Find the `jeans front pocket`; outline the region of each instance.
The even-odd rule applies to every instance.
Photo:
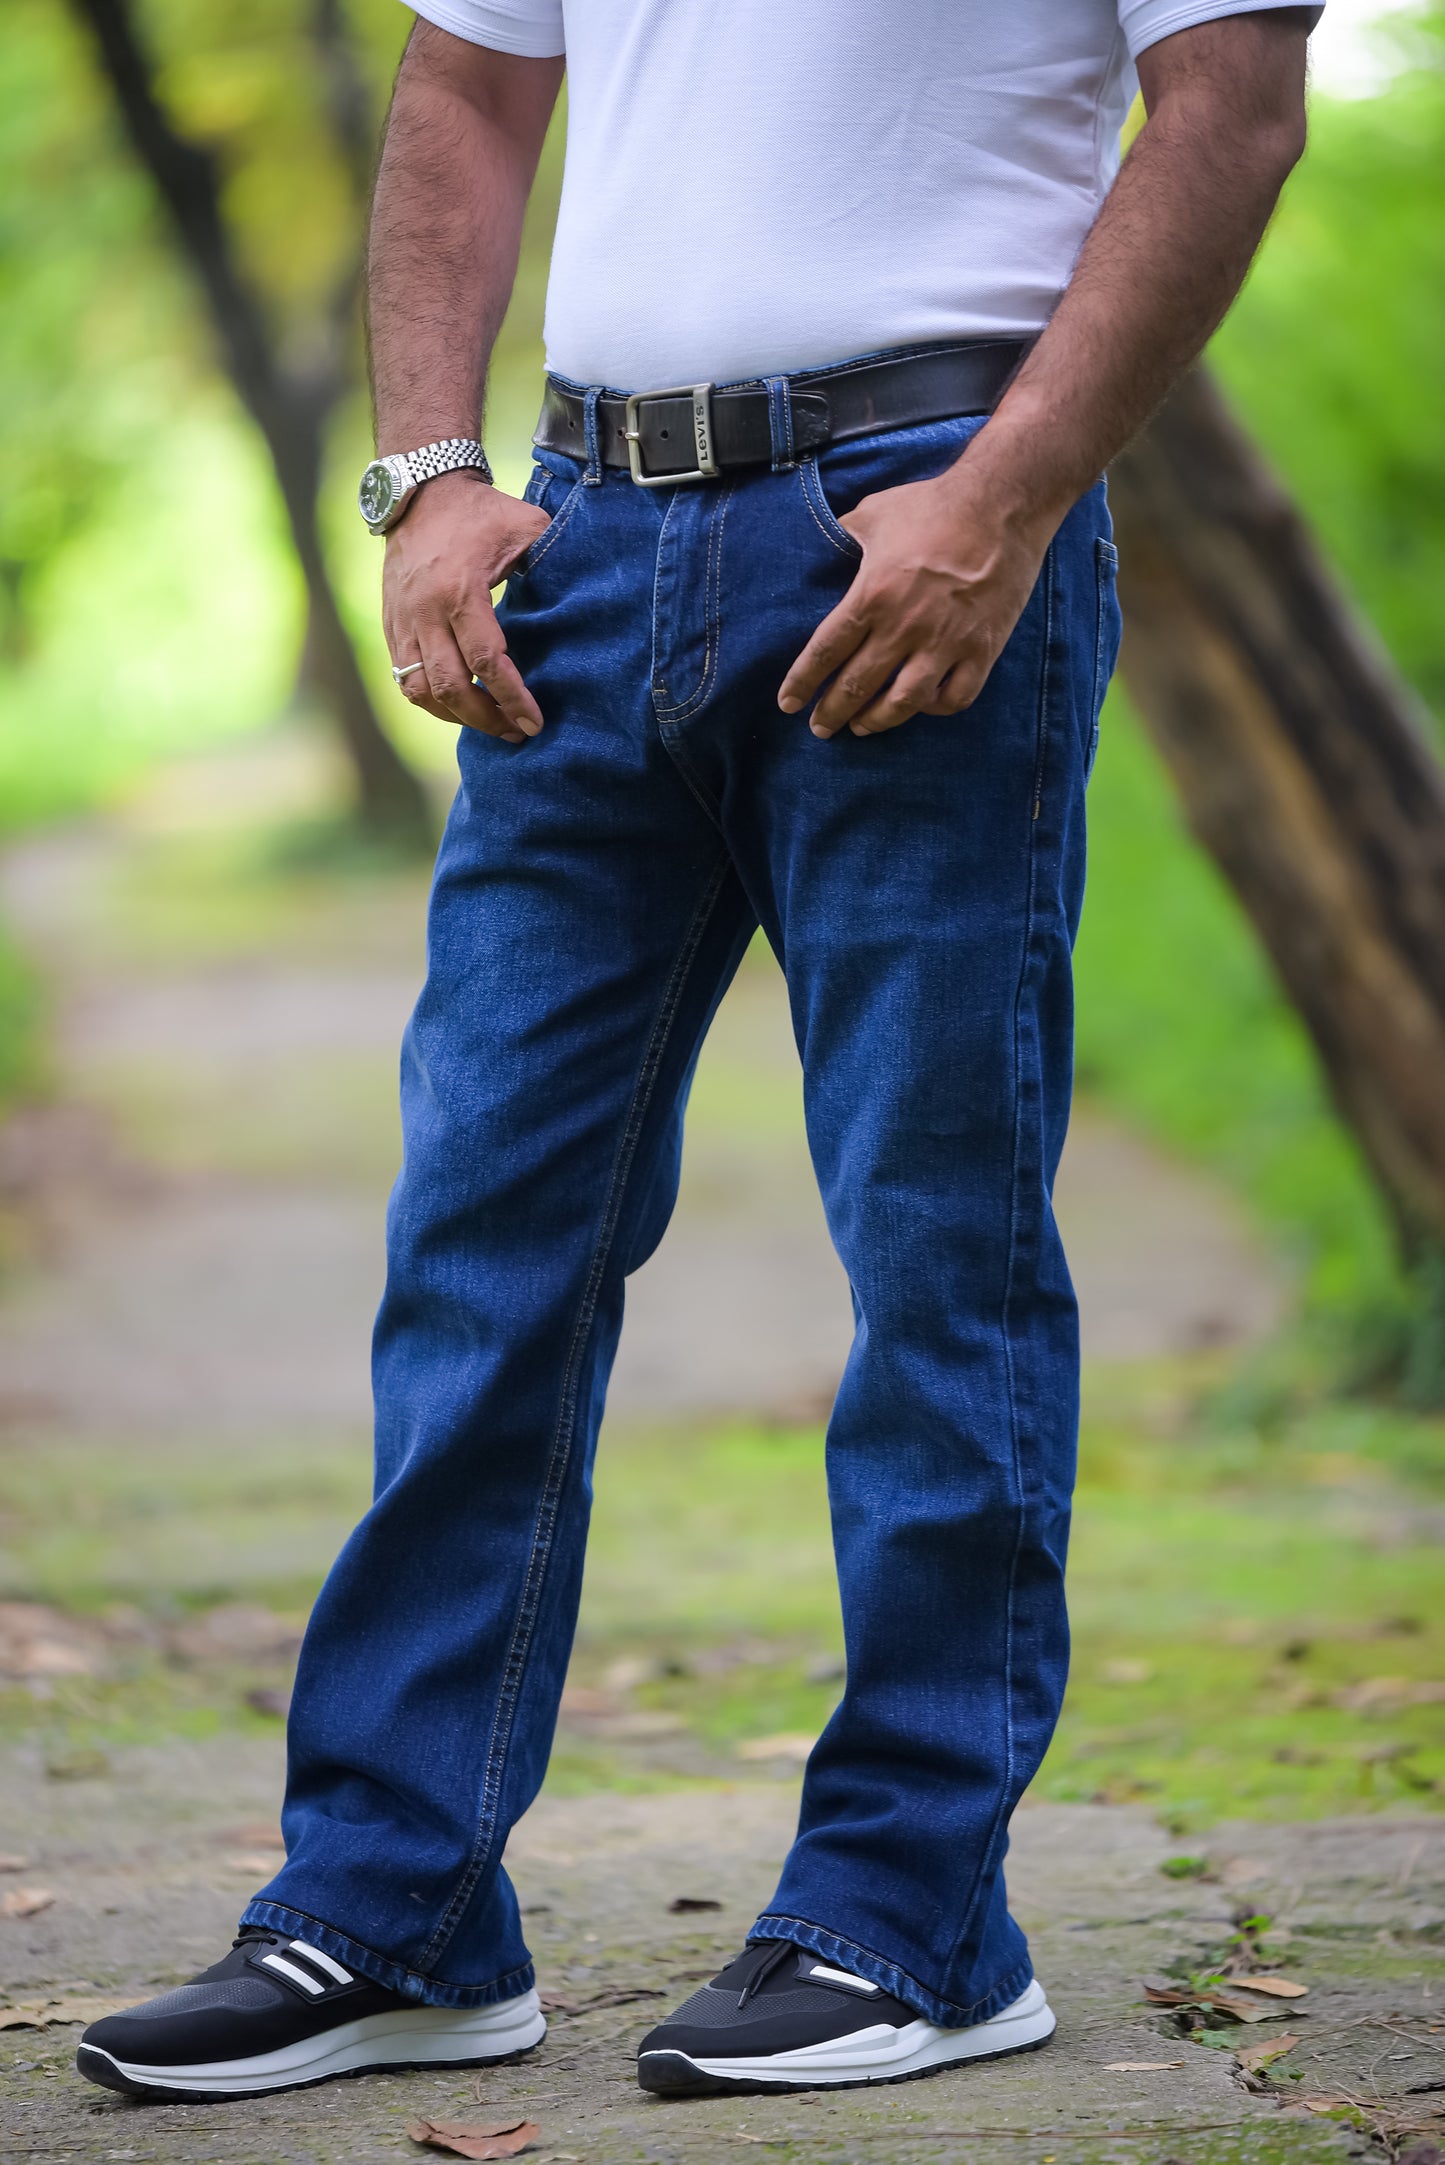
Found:
[[[534,570],[559,539],[577,506],[585,481],[585,474],[571,480],[538,463],[534,467],[523,495],[523,501],[547,512],[550,523],[511,567],[507,575],[509,579],[526,576]]]
[[[842,525],[830,506],[821,481],[817,457],[805,460],[797,469],[805,504],[816,526],[833,548],[855,565],[862,559],[862,547]]]
[[[1122,621],[1117,595],[1118,550],[1112,541],[1101,537],[1095,541],[1096,591],[1096,622],[1094,678],[1091,725],[1085,760],[1085,780],[1092,771],[1098,748],[1102,707],[1117,660],[1121,635]]]

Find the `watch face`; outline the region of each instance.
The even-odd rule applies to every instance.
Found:
[[[395,506],[398,495],[397,484],[385,461],[377,460],[368,465],[364,472],[360,486],[358,502],[363,517],[369,525],[379,524]]]

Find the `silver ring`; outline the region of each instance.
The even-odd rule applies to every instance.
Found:
[[[419,662],[401,667],[393,665],[391,673],[395,682],[399,687],[407,676],[424,667],[423,663]]]

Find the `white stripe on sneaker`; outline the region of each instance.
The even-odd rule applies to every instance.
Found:
[[[881,1989],[876,1983],[821,1964],[814,1963],[807,1972],[808,1977],[847,1986],[863,1994],[876,1995]]]
[[[319,1980],[275,1952],[267,1954],[261,1958],[263,1964],[272,1968],[290,1978],[314,1996],[321,1996],[326,1988]]]
[[[349,1984],[355,1981],[352,1974],[327,1954],[307,1943],[294,1939],[289,1944],[291,1950],[299,1954],[329,1974],[334,1981],[341,1984]]]

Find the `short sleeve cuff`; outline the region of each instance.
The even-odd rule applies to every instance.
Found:
[[[1189,27],[1235,15],[1278,10],[1290,6],[1290,0],[1121,0],[1119,15],[1131,58],[1136,60],[1140,54],[1164,38]],[[1323,12],[1323,5],[1306,7],[1312,30]]]
[[[512,55],[541,58],[561,56],[565,50],[561,0],[405,0],[414,13],[438,27],[470,43]]]

